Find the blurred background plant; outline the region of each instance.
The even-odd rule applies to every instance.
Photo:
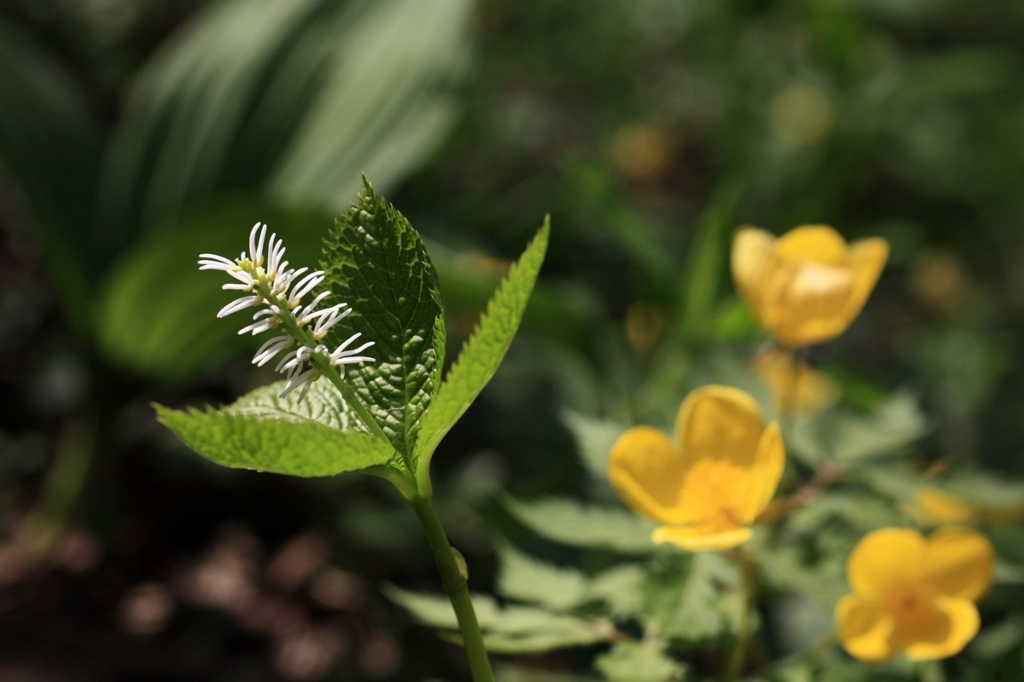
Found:
[[[471,565],[473,589],[502,595],[494,609],[527,608],[536,639],[523,645],[521,632],[494,631],[513,650],[550,652],[505,661],[504,678],[570,680],[598,673],[611,680],[659,679],[710,674],[731,642],[737,575],[714,556],[653,552],[647,526],[614,504],[603,467],[611,442],[632,423],[668,428],[686,391],[709,381],[743,387],[773,413],[773,395],[749,362],[766,338],[733,293],[726,264],[732,231],[745,222],[779,233],[803,223],[832,223],[847,239],[883,235],[893,247],[888,268],[864,312],[845,335],[809,356],[827,410],[795,419],[783,496],[826,478],[814,502],[786,517],[765,580],[748,673],[774,679],[1017,679],[1024,675],[1024,564],[1020,528],[1024,377],[1020,364],[1024,307],[1024,203],[1024,15],[1018,2],[943,0],[595,0],[591,2],[257,0],[2,0],[0,4],[0,450],[0,672],[15,679],[466,679],[463,658],[382,596],[437,588],[415,520],[387,489],[369,480],[294,480],[213,468],[157,427],[148,403],[224,403],[271,378],[248,364],[249,345],[213,316],[228,299],[194,269],[198,252],[223,252],[260,219],[285,236],[296,260],[313,261],[330,218],[353,198],[363,170],[428,239],[449,310],[453,358],[498,279],[548,212],[554,226],[548,260],[519,338],[492,384],[442,445],[435,460],[439,513]],[[945,663],[871,670],[819,641],[844,585],[844,560],[860,535],[884,525],[978,523],[999,551],[994,592],[980,603],[983,633],[961,656]],[[656,618],[665,649],[631,641]]]

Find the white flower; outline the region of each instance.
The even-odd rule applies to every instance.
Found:
[[[344,365],[376,361],[372,357],[358,355],[374,344],[370,341],[353,350],[345,350],[362,335],[356,332],[332,353],[320,342],[332,327],[350,314],[353,310],[343,302],[318,311],[317,307],[330,293],[326,291],[317,294],[309,304],[302,306],[300,300],[321,284],[325,278],[323,271],[308,272],[308,268],[289,269],[282,240],[272,233],[266,241],[267,226],[258,222],[250,232],[248,253],[244,252],[234,261],[215,254],[201,254],[199,262],[200,270],[221,270],[236,281],[223,285],[222,289],[241,291],[244,295],[223,307],[217,314],[221,318],[247,308],[267,305],[254,313],[252,323],[242,328],[238,334],[257,334],[281,327],[286,333],[264,343],[252,358],[253,365],[262,366],[297,342],[298,348],[287,353],[281,358],[275,370],[286,375],[288,382],[279,397],[284,397],[300,386],[299,402],[303,399],[311,384],[321,376],[317,360],[332,368],[340,367],[343,375]],[[264,244],[268,252],[264,258]]]

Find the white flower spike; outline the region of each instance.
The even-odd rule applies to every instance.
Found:
[[[261,367],[279,354],[297,343],[299,347],[282,356],[275,370],[285,374],[289,381],[279,397],[283,398],[297,388],[302,387],[298,400],[302,401],[313,382],[321,377],[316,361],[325,361],[332,368],[338,367],[343,377],[345,365],[376,361],[373,357],[358,355],[374,344],[368,341],[354,350],[347,350],[362,334],[357,333],[347,339],[332,353],[320,342],[332,327],[353,312],[345,302],[320,310],[315,309],[330,293],[321,291],[308,305],[301,306],[301,299],[321,284],[325,279],[323,271],[308,272],[308,268],[289,269],[282,240],[272,233],[266,241],[267,225],[258,222],[249,233],[249,253],[244,252],[234,261],[215,254],[200,254],[199,270],[221,270],[236,280],[223,285],[222,289],[240,291],[245,295],[223,307],[216,316],[221,318],[247,308],[265,306],[254,313],[253,322],[240,330],[239,334],[257,334],[281,327],[286,333],[263,343],[251,362]],[[268,248],[264,258],[264,244]]]

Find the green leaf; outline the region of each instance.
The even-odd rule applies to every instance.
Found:
[[[417,449],[424,472],[438,443],[468,408],[493,376],[508,350],[521,321],[545,256],[550,230],[550,220],[545,218],[544,224],[493,296],[475,332],[465,345],[446,377],[423,420],[422,438]]]
[[[700,552],[689,554],[674,553],[661,556],[650,571],[645,587],[646,601],[645,616],[648,626],[669,637],[692,641],[711,639],[735,629],[743,606],[739,594],[740,577],[737,568],[718,552]]]
[[[221,273],[198,270],[197,261],[199,253],[216,253],[231,257],[244,250],[249,229],[257,221],[264,221],[285,240],[288,258],[294,266],[314,266],[324,230],[331,220],[318,214],[293,210],[285,211],[257,200],[238,200],[185,217],[173,230],[159,233],[128,250],[104,281],[97,296],[94,330],[99,347],[113,364],[145,376],[171,382],[188,380],[234,350],[254,351],[267,336],[238,336],[238,330],[249,322],[244,313],[220,320],[215,316],[220,308],[237,297],[235,292],[221,290],[221,285],[231,280]]]
[[[916,398],[902,390],[880,405],[873,414],[865,416],[839,409],[832,410],[811,421],[798,425],[790,444],[792,452],[812,465],[830,457],[842,463],[857,463],[870,459],[897,454],[904,448],[928,433],[929,428]]]
[[[797,544],[764,545],[759,553],[759,564],[766,584],[776,589],[805,595],[818,606],[828,612],[833,610],[838,599],[850,591],[846,579],[846,559],[860,534],[847,540],[838,537],[836,532],[829,534],[831,542],[817,543],[813,550],[820,555],[814,563],[808,563],[807,549]]]
[[[506,544],[498,547],[500,566],[496,590],[502,595],[512,599],[537,603],[556,612],[570,611],[593,602],[604,602],[609,607],[610,615],[631,615],[637,611],[640,605],[640,584],[644,575],[639,566],[628,564],[591,576],[572,568],[563,568],[538,560],[519,551],[510,545]]]
[[[90,231],[82,227],[93,214],[96,177],[102,154],[102,133],[97,116],[90,110],[86,94],[59,62],[48,54],[17,26],[0,18],[0,160],[6,179],[14,182],[23,194],[39,237],[38,242],[69,317],[83,331],[88,317],[88,285],[95,270],[91,269]]]
[[[343,210],[360,185],[361,171],[371,174],[381,187],[390,186],[421,163],[438,145],[457,115],[457,84],[468,63],[472,4],[468,0],[348,2],[332,0],[297,0],[269,5],[262,0],[226,0],[205,5],[174,38],[162,46],[133,80],[122,119],[114,133],[101,179],[99,231],[113,254],[141,231],[159,229],[189,206],[202,205],[229,192],[262,190],[278,201],[312,207],[330,214]]]
[[[733,217],[742,192],[742,186],[736,182],[722,181],[697,221],[698,234],[693,243],[685,270],[681,295],[681,331],[688,341],[699,344],[706,342],[713,330],[712,325],[720,282],[727,267],[730,236],[729,230],[734,224]]]
[[[609,682],[667,682],[683,680],[686,669],[685,665],[667,656],[655,646],[647,643],[624,642],[617,644],[611,649],[598,657],[595,661],[595,666]]]
[[[439,384],[444,358],[445,331],[442,301],[436,275],[422,240],[405,217],[376,193],[364,178],[364,187],[347,213],[340,215],[324,243],[323,270],[334,301],[348,303],[354,312],[333,328],[326,342],[332,349],[355,333],[363,334],[360,341],[371,341],[375,344],[369,352],[377,360],[347,369],[346,377],[394,447],[411,466],[415,466],[416,444],[423,417]]]
[[[626,426],[611,421],[592,418],[567,409],[562,412],[562,421],[572,434],[577,446],[577,451],[590,474],[596,478],[606,481],[608,458],[612,447],[621,435],[627,430]]]
[[[556,614],[539,608],[511,605],[501,607],[490,595],[472,595],[473,606],[488,649],[495,653],[538,653],[566,647],[588,645],[607,640],[613,627],[606,621]],[[451,639],[458,629],[457,619],[450,602],[444,597],[406,591],[389,585],[384,591],[388,597],[411,612],[418,620],[427,625],[448,631]]]
[[[314,383],[303,401],[299,403],[295,392],[284,399],[277,398],[287,382],[278,382],[249,393],[230,406],[219,410],[213,409],[179,411],[155,404],[159,420],[178,435],[184,443],[206,458],[227,467],[259,470],[305,477],[320,476],[392,466],[396,464],[397,454],[383,441],[367,433],[336,390],[326,380]]]
[[[519,521],[544,538],[571,546],[601,548],[632,554],[647,554],[655,551],[656,547],[650,538],[656,524],[624,509],[585,505],[569,498],[553,498],[531,501],[519,500],[507,496],[502,498],[505,508]]]

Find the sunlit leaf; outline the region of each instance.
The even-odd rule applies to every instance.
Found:
[[[366,182],[355,203],[337,221],[325,240],[321,265],[334,303],[346,302],[354,312],[333,327],[325,342],[332,349],[355,334],[361,334],[360,342],[373,341],[371,354],[375,362],[352,367],[345,376],[396,449],[408,460],[413,462],[424,415],[439,384],[444,360],[445,340],[444,311],[436,275],[421,238],[404,217]]]
[[[548,219],[493,296],[477,328],[450,369],[423,420],[422,436],[417,451],[426,468],[434,449],[447,432],[465,412],[493,376],[508,350],[517,331],[545,256],[550,229]]]
[[[208,459],[224,466],[302,476],[327,476],[339,473],[387,467],[395,463],[397,455],[386,443],[366,432],[333,386],[326,381],[319,381],[312,386],[304,400],[299,403],[296,391],[283,400],[278,397],[286,382],[279,382],[253,391],[226,408],[180,411],[157,405],[158,418],[191,448]]]

